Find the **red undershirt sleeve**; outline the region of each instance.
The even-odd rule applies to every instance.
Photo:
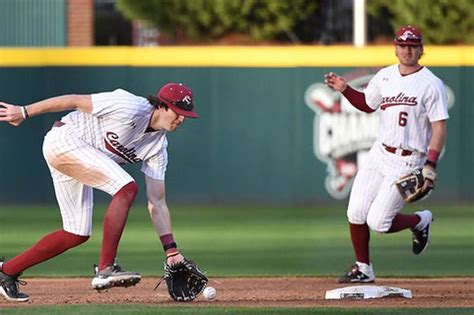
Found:
[[[371,113],[375,111],[374,109],[370,108],[367,104],[365,100],[365,94],[354,89],[348,85],[347,86],[346,88],[342,93],[349,101],[353,106],[359,110],[367,113]]]

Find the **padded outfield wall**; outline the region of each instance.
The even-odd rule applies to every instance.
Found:
[[[154,93],[162,84],[172,81],[184,82],[193,88],[200,119],[188,119],[177,132],[169,135],[169,165],[167,175],[167,198],[174,202],[207,203],[263,203],[282,204],[323,203],[346,199],[353,175],[374,138],[378,117],[355,112],[336,94],[332,94],[322,86],[323,74],[332,70],[349,78],[355,86],[362,88],[379,67],[397,62],[392,47],[373,47],[361,49],[349,47],[195,47],[51,49],[0,49],[0,100],[17,104],[26,104],[45,98],[68,93],[90,93],[110,90],[120,87],[143,96]],[[431,200],[453,202],[473,202],[472,190],[474,144],[473,111],[474,87],[474,47],[426,47],[422,62],[444,81],[449,92],[450,103],[447,146],[438,168],[440,182]],[[48,170],[41,153],[42,138],[59,114],[47,114],[27,121],[19,128],[0,123],[0,202],[17,203],[55,201]],[[142,176],[137,166],[127,167],[142,187],[139,198],[145,200]],[[99,194],[100,201],[105,195]]]

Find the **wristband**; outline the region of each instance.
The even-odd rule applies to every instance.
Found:
[[[430,149],[428,152],[427,159],[425,163],[426,164],[430,165],[434,168],[436,167],[438,158],[439,158],[440,153],[438,151]]]
[[[29,118],[29,115],[27,110],[25,106],[21,106],[21,112],[24,119],[25,120]]]
[[[174,242],[172,243],[170,243],[163,246],[163,250],[165,251],[173,248],[177,248],[177,244]]]

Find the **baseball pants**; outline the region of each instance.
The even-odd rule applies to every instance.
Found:
[[[425,159],[425,155],[415,152],[409,156],[403,156],[388,152],[384,149],[381,143],[376,142],[371,149],[367,158],[356,175],[351,192],[347,213],[348,221],[353,224],[367,224],[373,231],[384,233],[390,229],[394,217],[403,207],[405,203],[398,190],[395,184],[397,180],[423,165]]]
[[[102,190],[112,196],[124,186],[134,180],[122,167],[99,150],[78,137],[74,133],[73,126],[64,125],[60,127],[53,127],[46,135],[43,144],[43,154],[50,170],[53,181],[55,192],[62,218],[64,231],[83,236],[91,236],[92,226],[93,200],[93,188]]]

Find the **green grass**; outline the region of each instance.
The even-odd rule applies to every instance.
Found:
[[[172,208],[175,238],[185,255],[195,260],[211,276],[336,276],[353,264],[353,254],[348,232],[345,211],[342,207],[313,208],[237,207],[200,207],[182,206]],[[471,205],[459,206],[433,206],[435,217],[430,248],[420,256],[411,254],[411,232],[405,231],[395,234],[381,235],[372,233],[371,244],[372,258],[377,276],[382,277],[416,276],[420,277],[473,276],[474,246],[473,214]],[[60,217],[56,206],[4,206],[0,206],[0,256],[11,257],[30,246],[43,235],[61,227]],[[120,245],[118,259],[125,268],[139,271],[145,275],[161,275],[163,258],[161,246],[150,221],[144,205],[137,205],[132,210]],[[47,262],[34,267],[27,271],[23,276],[91,276],[92,265],[98,261],[102,232],[101,224],[104,207],[98,206],[95,210],[93,235],[87,243]],[[415,208],[404,212],[412,212]]]
[[[175,238],[186,256],[196,260],[211,277],[222,276],[335,276],[346,270],[353,261],[353,254],[349,237],[344,207],[303,207],[297,208],[275,207],[201,207],[181,206],[172,208]],[[411,254],[411,235],[409,231],[387,235],[372,234],[371,245],[372,257],[377,277],[421,277],[474,276],[474,241],[472,205],[456,206],[439,206],[434,206],[435,220],[432,231],[432,241],[428,251],[419,256]],[[62,305],[62,306],[1,309],[0,314],[173,314],[431,314],[474,314],[474,308],[387,309],[297,308],[166,307],[139,305]],[[60,217],[56,206],[4,206],[0,207],[0,255],[9,258],[30,246],[43,235],[61,227]],[[132,209],[119,251],[119,261],[125,268],[138,271],[145,275],[161,276],[163,260],[161,246],[150,221],[144,205],[137,205]],[[97,206],[94,215],[94,229],[92,238],[85,244],[49,261],[32,268],[25,273],[23,277],[42,276],[58,277],[65,276],[92,276],[92,264],[98,261],[102,232],[101,224],[104,207]],[[408,208],[405,212],[413,212],[416,208]]]

